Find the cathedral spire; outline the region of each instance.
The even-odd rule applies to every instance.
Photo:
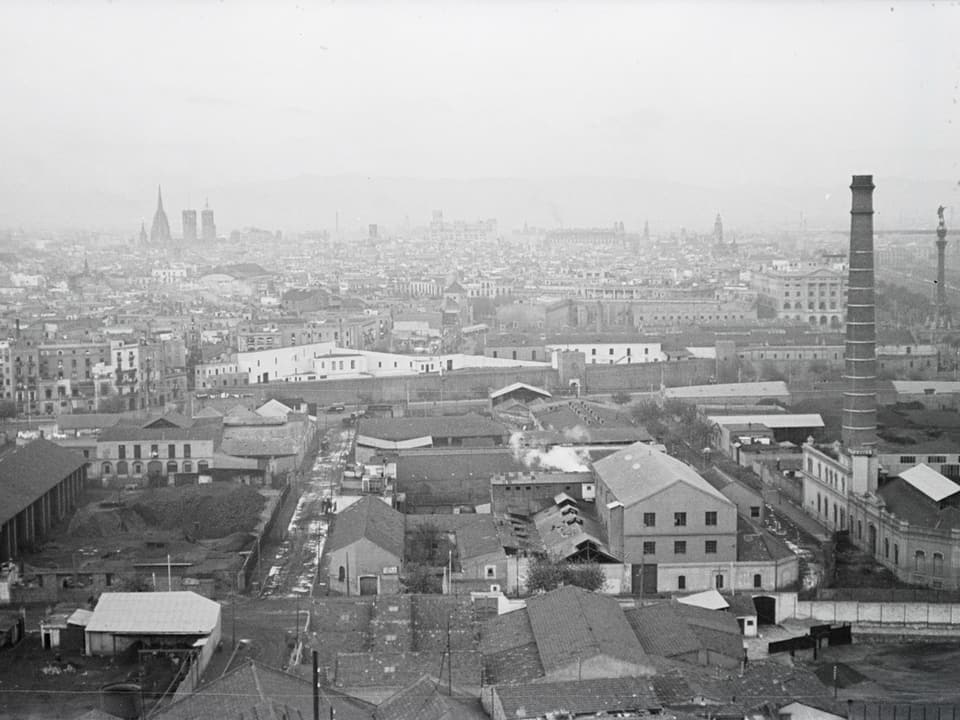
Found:
[[[158,184],[157,208],[154,216],[150,234],[150,241],[151,245],[169,245],[171,242],[171,235],[168,220],[162,205],[162,195],[160,186]]]

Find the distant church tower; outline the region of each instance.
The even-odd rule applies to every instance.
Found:
[[[207,200],[204,208],[201,212],[201,228],[202,240],[205,242],[215,242],[217,238],[216,231],[216,226],[214,220],[214,211],[210,208]]]
[[[183,238],[184,244],[192,245],[196,243],[197,239],[197,215],[196,210],[189,209],[182,211],[182,220]]]
[[[720,213],[718,213],[715,220],[714,229],[714,240],[717,245],[723,244],[723,228],[722,221]]]
[[[147,246],[148,236],[143,222],[141,222],[141,227],[139,235],[139,244],[142,246]]]
[[[163,245],[169,245],[171,242],[171,234],[168,220],[162,204],[162,197],[160,188],[158,185],[158,202],[150,233],[150,243],[152,246]]]

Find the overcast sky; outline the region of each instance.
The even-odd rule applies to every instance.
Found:
[[[720,185],[786,181],[814,185],[859,171],[918,180],[960,181],[960,4],[909,2],[579,2],[289,3],[267,2],[6,2],[0,5],[0,189],[125,193],[163,183],[184,195],[231,183],[347,173],[424,178],[607,176]]]

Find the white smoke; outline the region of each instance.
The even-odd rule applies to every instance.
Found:
[[[589,457],[585,451],[579,451],[569,446],[554,446],[545,452],[538,448],[523,447],[522,442],[522,433],[511,434],[510,443],[514,457],[518,462],[522,462],[530,470],[572,472],[589,472]]]
[[[590,442],[591,438],[589,430],[584,425],[576,425],[575,427],[566,429],[563,432],[564,437],[570,441],[583,443]]]

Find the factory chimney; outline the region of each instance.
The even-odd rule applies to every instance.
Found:
[[[851,186],[852,196],[846,331],[843,406],[841,435],[844,446],[849,449],[868,448],[876,444],[876,348],[872,196],[874,187],[871,175],[854,175]]]

